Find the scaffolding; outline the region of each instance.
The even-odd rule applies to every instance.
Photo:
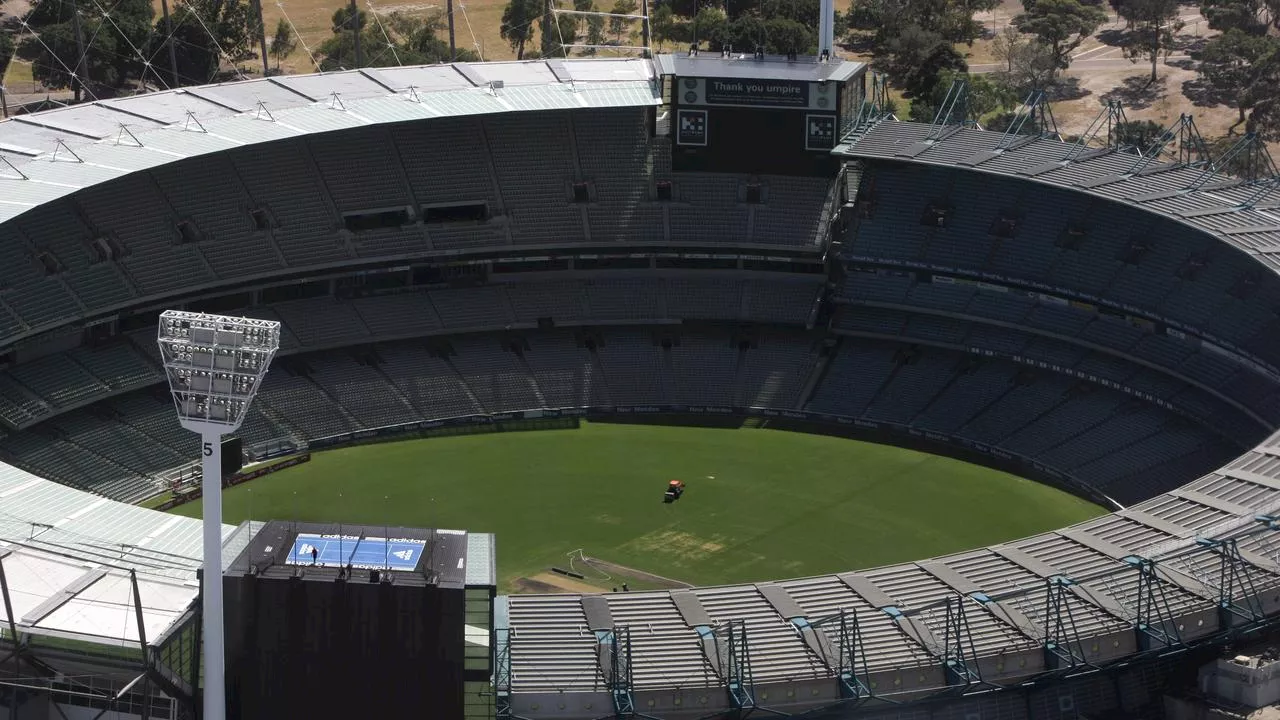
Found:
[[[1075,584],[1071,579],[1061,575],[1056,575],[1046,579],[1046,594],[1044,620],[1045,635],[1044,640],[1045,666],[1052,669],[1068,670],[1087,663],[1084,653],[1077,624],[1073,613],[1071,599],[1074,595],[1071,589]]]
[[[1144,557],[1130,556],[1124,561],[1135,569],[1138,575],[1137,592],[1134,623],[1139,649],[1144,651],[1167,649],[1182,645],[1182,638],[1169,602],[1165,581],[1158,576],[1156,561]]]
[[[138,640],[136,646],[94,652],[90,643],[81,648],[72,648],[65,639],[46,645],[42,634],[21,631],[14,616],[14,605],[4,565],[6,553],[0,551],[0,598],[8,621],[0,631],[0,666],[10,666],[13,671],[0,678],[0,697],[7,695],[16,701],[9,703],[9,719],[14,720],[20,715],[17,700],[23,692],[53,693],[99,709],[98,718],[109,712],[128,712],[146,720],[158,715],[171,718],[195,718],[199,670],[199,598],[155,643],[148,642],[136,570],[128,569],[132,613]],[[103,676],[66,674],[57,667],[59,657],[70,656],[76,666],[100,664],[103,668]]]
[[[965,687],[975,684],[982,684],[983,680],[977,662],[977,654],[969,627],[963,595],[956,594],[946,597],[943,662],[947,684]]]

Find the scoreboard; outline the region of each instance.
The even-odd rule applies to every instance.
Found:
[[[673,170],[689,172],[705,171],[795,175],[832,175],[839,162],[830,153],[838,142],[841,122],[857,113],[864,97],[865,65],[840,61],[820,62],[814,59],[710,57],[667,55],[660,59],[667,86],[673,148]]]
[[[228,702],[227,719],[288,718],[428,717],[434,720],[462,720],[466,715],[466,682],[488,680],[491,669],[487,660],[477,665],[475,658],[490,658],[487,635],[493,621],[468,608],[468,598],[475,598],[476,569],[485,577],[479,595],[489,600],[493,593],[492,550],[480,557],[471,557],[469,534],[462,531],[275,521],[243,529],[249,538],[225,572]],[[483,636],[486,647],[477,647],[476,632]]]

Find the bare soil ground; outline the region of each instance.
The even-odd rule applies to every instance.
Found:
[[[530,577],[524,577],[516,578],[512,584],[515,592],[520,593],[540,594],[555,593],[597,593],[602,591],[601,587],[556,573],[550,572],[543,572]]]
[[[1237,118],[1235,109],[1222,105],[1204,105],[1197,99],[1203,96],[1199,89],[1200,81],[1191,62],[1176,62],[1160,65],[1158,81],[1149,83],[1149,70],[1140,65],[1124,69],[1103,69],[1072,75],[1079,98],[1057,101],[1052,108],[1060,130],[1067,134],[1081,133],[1098,112],[1101,100],[1118,99],[1124,103],[1126,116],[1131,120],[1152,120],[1166,125],[1183,113],[1192,114],[1202,135],[1207,138],[1225,135]]]
[[[1158,63],[1158,80],[1151,84],[1148,62],[1133,63],[1127,60],[1118,42],[1125,30],[1124,22],[1108,8],[1109,21],[1093,36],[1084,41],[1073,55],[1073,67],[1066,72],[1062,96],[1053,103],[1053,113],[1060,131],[1066,134],[1079,134],[1085,130],[1106,100],[1117,99],[1123,102],[1129,120],[1150,120],[1166,125],[1183,113],[1192,114],[1202,134],[1207,137],[1223,136],[1236,119],[1236,111],[1228,106],[1206,104],[1206,95],[1189,54],[1213,35],[1194,4],[1182,7],[1176,46],[1169,56]],[[993,39],[1023,9],[1020,0],[1004,0],[998,9],[977,16],[987,28],[986,35],[964,50],[971,65],[980,70],[1000,62],[993,49]]]

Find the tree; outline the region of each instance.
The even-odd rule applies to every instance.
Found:
[[[269,51],[271,56],[276,60],[277,70],[280,70],[281,61],[295,51],[298,43],[289,24],[286,19],[282,18],[278,21],[274,36],[271,41]]]
[[[395,12],[375,18],[364,11],[359,11],[357,20],[361,34],[362,56],[358,64],[355,59],[352,16],[348,8],[344,7],[333,14],[333,35],[318,47],[321,68],[326,71],[340,68],[373,67],[397,63],[407,65],[446,62],[452,57],[448,43],[438,35],[447,27],[447,17],[438,9],[426,15],[411,15]],[[479,60],[475,52],[459,48],[457,55],[459,61],[467,62]]]
[[[380,32],[375,21],[375,30],[384,48],[389,41],[395,49],[395,58],[403,65],[431,64],[451,61],[453,54],[446,39],[440,35],[447,32],[447,16],[441,8],[435,8],[426,15],[410,15],[397,11],[383,17]],[[479,55],[473,50],[461,48],[455,52],[458,62],[479,62]],[[380,60],[387,60],[384,54]]]
[[[636,13],[638,9],[638,5],[636,0],[616,0],[610,12],[616,15],[608,19],[609,31],[614,34],[616,43],[622,45],[622,36],[632,22],[630,19],[619,16],[626,15],[631,15]]]
[[[224,59],[233,63],[253,56],[251,47],[253,40],[251,29],[256,27],[256,21],[247,0],[180,0],[171,14],[174,31],[171,37],[162,17],[157,23],[152,37],[155,43],[150,52],[151,57],[167,57],[167,45],[172,43],[177,63],[179,79],[182,84],[204,84],[216,79]]]
[[[972,43],[985,29],[974,18],[975,11],[992,9],[997,4],[996,0],[853,0],[848,20],[850,24],[870,31],[874,66],[887,73],[895,84],[903,88],[912,98],[931,91],[939,73],[947,69],[964,72],[967,68],[962,55],[953,48],[956,43]]]
[[[663,4],[657,7],[650,15],[650,21],[652,40],[659,48],[669,42],[678,40],[678,34],[676,17],[670,5]]]
[[[586,22],[587,28],[586,40],[588,45],[595,46],[602,45],[604,41],[605,21],[603,15],[593,15],[588,17]],[[591,47],[588,52],[592,55],[596,54],[596,47]]]
[[[1045,90],[1051,88],[1055,83],[1058,70],[1057,61],[1051,48],[1038,40],[1033,39],[1017,47],[1011,54],[1009,62],[1012,69],[1006,79],[1006,85],[1022,93],[1026,93],[1035,90]]]
[[[1021,49],[1032,41],[1025,37],[1017,28],[1010,25],[1003,27],[992,41],[992,51],[995,56],[1006,63],[1006,72],[1010,74],[1014,73],[1014,61]]]
[[[875,64],[897,81],[912,98],[927,96],[937,85],[941,74],[945,71],[967,72],[967,65],[964,59],[945,38],[938,34],[913,25],[906,27],[900,35],[889,42],[882,56],[876,59]]]
[[[1106,13],[1098,7],[1081,4],[1078,0],[1022,0],[1025,11],[1013,18],[1012,24],[1022,32],[1034,36],[1051,49],[1057,69],[1065,70],[1070,64],[1071,54],[1084,40],[1095,32],[1107,19]]]
[[[363,10],[358,10],[353,14],[348,5],[342,5],[331,15],[331,28],[333,35],[322,42],[317,48],[321,70],[325,72],[337,70],[371,66],[377,64],[372,50],[376,48],[385,48],[386,42],[371,22],[368,13]],[[355,32],[359,32],[361,52],[358,60],[356,56]]]
[[[1259,93],[1259,99],[1255,102],[1246,122],[1245,132],[1257,134],[1258,138],[1267,142],[1273,142],[1280,141],[1280,83],[1276,83],[1271,86],[1272,90],[1266,94]]]
[[[791,51],[803,54],[816,54],[818,41],[814,26],[808,26],[795,19],[780,17],[776,17],[765,21],[764,30],[766,39],[765,46],[766,52],[777,54],[786,54]]]
[[[15,51],[15,46],[11,34],[0,30],[0,85],[3,85],[3,81],[7,68],[9,62]]]
[[[1241,30],[1249,34],[1259,35],[1267,33],[1268,24],[1261,19],[1268,11],[1262,0],[1202,0],[1200,7],[1201,12],[1211,29],[1222,31],[1233,29]]]
[[[1151,63],[1150,83],[1158,79],[1158,62],[1160,57],[1168,54],[1174,41],[1174,34],[1184,26],[1179,17],[1179,0],[1118,0],[1116,7],[1117,13],[1125,20],[1128,27],[1123,46],[1126,56],[1135,62],[1148,58]]]
[[[1165,127],[1151,120],[1137,120],[1118,123],[1114,129],[1114,140],[1118,146],[1132,148],[1144,152],[1154,144],[1165,132]]]
[[[783,54],[793,50],[802,54],[816,54],[818,47],[817,28],[820,23],[820,0],[760,0],[758,12],[764,21],[765,45],[767,52]],[[842,25],[845,21],[840,13],[836,13],[834,36],[839,37],[844,31]]]
[[[1252,35],[1240,29],[1232,28],[1209,41],[1195,57],[1200,61],[1198,71],[1210,90],[1215,103],[1235,106],[1238,111],[1238,119],[1233,128],[1245,123],[1247,131],[1252,132],[1250,118],[1255,108],[1264,108],[1259,120],[1266,118],[1280,88],[1280,39],[1267,35]]]
[[[911,25],[938,35],[951,43],[971,43],[981,35],[984,29],[974,18],[974,13],[981,10],[990,10],[999,3],[995,0],[854,0],[850,15],[851,25],[874,31],[873,45],[877,57]]]
[[[516,53],[518,59],[524,59],[527,43],[533,38],[534,24],[542,15],[543,7],[541,0],[509,0],[503,12],[500,27],[500,36],[507,41]]]
[[[102,13],[101,6],[95,3],[78,6],[69,2],[36,2],[23,19],[35,31],[18,45],[17,55],[32,63],[33,77],[49,88],[72,88],[78,101],[86,83],[114,88],[121,87],[131,78],[140,78],[144,70],[144,56],[154,10],[148,0],[123,0],[112,5],[110,21]],[[80,83],[75,82],[76,73],[84,73]],[[81,44],[84,48],[83,59],[80,50]]]
[[[932,123],[940,107],[944,105],[948,91],[956,81],[963,81],[965,85],[965,101],[969,115],[974,119],[979,119],[997,112],[1009,110],[1017,104],[1017,98],[1008,87],[986,75],[972,75],[962,72],[947,70],[940,73],[934,86],[927,94],[913,99],[910,114],[912,120]]]
[[[719,47],[724,30],[727,24],[727,18],[723,11],[715,7],[707,6],[698,11],[690,26],[690,43],[698,44],[702,41],[709,41],[713,50]]]
[[[714,44],[733,48],[739,51],[752,52],[758,46],[763,47],[766,40],[764,22],[758,15],[747,15],[727,22],[714,40]]]

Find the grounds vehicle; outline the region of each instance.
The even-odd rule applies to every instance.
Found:
[[[664,503],[670,503],[680,498],[685,489],[685,484],[680,480],[671,480],[668,485],[664,494]]]

